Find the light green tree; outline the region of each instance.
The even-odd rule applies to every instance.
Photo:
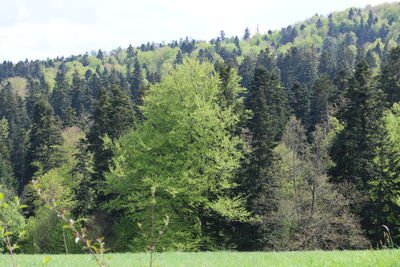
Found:
[[[140,222],[144,231],[146,225],[150,225],[148,208],[151,204],[151,187],[157,187],[157,225],[162,229],[164,215],[169,215],[170,221],[167,232],[160,243],[160,248],[165,247],[170,249],[191,250],[202,248],[210,249],[213,245],[213,236],[207,235],[209,226],[215,217],[228,221],[246,220],[250,214],[243,208],[243,201],[240,196],[231,196],[232,189],[236,186],[233,180],[234,174],[238,167],[242,154],[238,148],[242,141],[231,133],[240,118],[233,111],[234,105],[222,107],[220,99],[221,91],[221,82],[211,64],[187,60],[175,68],[158,84],[152,86],[144,97],[143,114],[146,119],[142,124],[118,140],[115,145],[115,152],[113,160],[113,167],[107,177],[109,192],[119,195],[106,206],[112,210],[128,210],[127,215],[131,214],[135,222]],[[138,228],[131,241],[134,249],[142,249],[143,241]],[[237,92],[241,88],[237,84]]]

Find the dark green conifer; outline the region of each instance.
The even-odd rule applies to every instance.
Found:
[[[380,86],[386,95],[386,100],[389,105],[392,105],[393,103],[400,102],[400,77],[399,79],[400,71],[400,47],[396,47],[390,51],[387,63],[383,67],[380,79]]]
[[[347,101],[346,105],[339,114],[339,118],[345,128],[338,135],[334,143],[332,150],[332,156],[337,165],[332,169],[333,179],[338,182],[350,182],[356,185],[359,190],[363,191],[368,188],[368,182],[374,178],[378,173],[377,167],[374,159],[376,156],[376,148],[381,145],[384,134],[381,120],[384,107],[383,103],[384,99],[384,95],[378,87],[367,64],[364,60],[357,67],[354,77],[350,80],[350,84],[346,94]]]
[[[48,171],[53,168],[58,167],[60,163],[60,151],[57,146],[62,144],[63,142],[56,119],[55,120],[53,109],[45,99],[41,97],[34,107],[32,121],[32,126],[29,138],[29,145],[26,162],[27,164],[25,180],[25,183],[32,178],[36,171],[40,170],[44,172]]]
[[[273,157],[273,150],[281,136],[288,119],[287,107],[288,107],[286,92],[280,84],[278,77],[273,73],[269,72],[262,66],[255,68],[254,77],[251,83],[246,101],[246,108],[253,112],[252,118],[248,120],[247,127],[249,129],[251,152],[244,164],[244,173],[240,182],[240,190],[248,196],[248,206],[255,214],[262,215],[267,214],[276,208],[273,203],[275,188],[269,174],[269,170]],[[256,249],[260,249],[265,245],[260,242],[265,231],[266,227],[261,223],[257,225],[245,225],[242,229],[241,246]]]

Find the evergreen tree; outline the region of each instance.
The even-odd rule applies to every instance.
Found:
[[[84,90],[84,82],[79,76],[79,74],[76,70],[73,75],[72,81],[71,96],[71,106],[75,111],[78,116],[84,111],[84,97],[85,99]]]
[[[41,96],[42,97],[47,97],[47,93],[43,88],[39,82],[33,79],[28,79],[28,93],[26,97],[26,108],[29,115],[31,118],[33,115],[33,109],[35,104]]]
[[[320,18],[317,20],[316,27],[319,29],[323,27],[323,24]]]
[[[142,98],[145,90],[144,77],[143,79],[142,69],[139,63],[139,61],[136,56],[134,63],[134,70],[132,74],[128,77],[131,88],[131,97],[135,105],[138,106],[142,105]]]
[[[8,138],[7,142],[10,150],[10,160],[14,176],[20,181],[22,181],[24,176],[25,161],[27,144],[27,133],[30,126],[30,120],[26,110],[25,101],[20,97],[13,94],[11,84],[7,83],[5,87],[0,89],[0,118],[6,118],[8,125]]]
[[[336,61],[334,57],[334,53],[332,50],[334,49],[327,49],[322,52],[320,60],[318,67],[318,70],[320,74],[324,74],[328,75],[330,79],[333,79],[335,77],[336,71]]]
[[[56,86],[53,91],[51,98],[51,103],[53,107],[56,116],[57,115],[62,120],[66,119],[66,114],[67,110],[71,108],[71,98],[70,100],[71,92],[70,94],[71,89],[66,79],[66,72],[67,71],[62,68],[63,65],[61,65],[57,73],[56,78]]]
[[[286,88],[291,88],[296,81],[304,85],[308,88],[311,88],[317,76],[318,58],[315,50],[308,50],[300,49],[296,47],[292,47],[289,51],[279,62],[278,66],[281,71],[281,76],[282,82]]]
[[[238,69],[238,73],[242,78],[241,83],[240,83],[242,87],[247,88],[249,88],[251,80],[253,79],[255,66],[256,66],[256,59],[253,57],[249,55],[247,57],[246,55],[243,61],[239,66]]]
[[[45,99],[40,98],[34,107],[32,121],[32,126],[29,138],[29,146],[27,154],[27,165],[26,170],[25,183],[32,178],[36,171],[41,170],[42,172],[46,172],[53,168],[58,167],[60,163],[60,152],[58,146],[62,144],[62,138],[58,128],[58,124],[54,117],[53,109]]]
[[[341,45],[339,48],[338,57],[338,61],[337,65],[339,70],[343,70],[348,73],[353,73],[354,68],[356,60],[356,58],[355,51],[351,49],[351,47],[345,45]]]
[[[93,178],[94,171],[93,170],[93,153],[89,152],[88,144],[87,139],[81,139],[77,145],[77,152],[74,156],[77,162],[71,173],[73,177],[76,177],[79,182],[72,189],[75,195],[77,202],[73,210],[73,214],[78,218],[87,217],[97,206],[96,200],[97,196],[98,184]]]
[[[400,47],[396,47],[390,51],[387,63],[383,67],[380,79],[380,86],[386,95],[386,100],[390,107],[393,103],[400,102],[400,77],[399,79],[400,71]]]
[[[89,145],[88,147],[89,151],[93,153],[94,171],[94,179],[98,181],[104,180],[104,172],[108,171],[110,160],[112,156],[112,152],[111,149],[104,146],[104,138],[106,135],[113,140],[117,139],[127,130],[133,126],[135,116],[134,115],[132,106],[129,99],[121,90],[117,85],[112,85],[111,98],[104,88],[100,90],[100,96],[97,102],[92,116],[93,124],[90,129],[87,138]]]
[[[18,184],[13,176],[13,174],[10,162],[10,151],[8,143],[9,132],[8,121],[4,118],[0,120],[0,185],[4,191],[4,189],[12,190],[16,189]]]
[[[299,83],[296,82],[292,87],[289,92],[289,101],[290,107],[292,111],[295,116],[302,124],[304,128],[308,129],[308,128],[310,124],[310,100],[311,98],[307,89]]]
[[[90,63],[88,59],[88,54],[86,53],[82,56],[81,61],[82,65],[85,67],[89,65]]]
[[[385,136],[382,120],[384,105],[384,95],[380,89],[376,86],[376,82],[369,69],[367,63],[363,61],[357,66],[354,78],[351,79],[349,88],[346,94],[347,101],[346,105],[339,114],[339,118],[345,127],[337,136],[331,150],[332,158],[336,162],[336,166],[332,168],[332,181],[354,184],[356,190],[347,196],[350,199],[358,199],[357,194],[361,194],[366,197],[352,210],[362,217],[362,225],[364,229],[368,231],[369,237],[376,241],[379,239],[378,231],[373,227],[376,223],[371,213],[375,213],[379,206],[372,203],[373,195],[375,191],[376,187],[371,184],[384,174],[378,161],[376,160],[379,155],[378,148],[382,147]]]
[[[278,76],[279,74],[279,72],[277,68],[275,59],[274,58],[269,49],[264,49],[266,50],[262,50],[258,55],[257,59],[256,66],[262,66],[271,72],[275,72]]]
[[[93,160],[94,162],[95,180],[103,178],[103,173],[108,170],[109,161],[112,155],[111,151],[108,148],[107,151],[104,147],[103,137],[108,133],[106,132],[110,129],[109,127],[110,119],[109,121],[110,100],[109,96],[103,87],[100,91],[100,96],[96,102],[92,116],[93,123],[87,135],[88,142],[89,144],[88,148],[90,152],[92,152],[94,156]]]
[[[355,184],[359,190],[364,191],[368,188],[368,182],[372,180],[378,174],[378,170],[374,160],[376,156],[376,147],[380,146],[383,139],[383,131],[381,118],[384,108],[382,91],[378,89],[366,62],[361,62],[357,67],[354,78],[351,79],[348,91],[346,92],[347,104],[339,114],[339,118],[345,127],[343,131],[339,133],[334,143],[332,150],[332,156],[337,165],[332,169],[333,179],[339,182],[350,182]]]
[[[355,13],[352,7],[349,11],[348,15],[348,19],[351,20],[353,20],[355,17]]]
[[[253,115],[247,124],[251,138],[250,144],[251,150],[248,160],[243,163],[243,172],[239,187],[240,191],[248,196],[248,208],[258,215],[262,215],[270,213],[275,207],[273,201],[275,192],[273,183],[270,179],[269,170],[273,157],[273,150],[281,136],[288,118],[287,106],[288,107],[286,92],[280,84],[278,78],[275,73],[268,72],[265,68],[260,66],[255,69],[254,77],[251,83],[246,101],[246,108],[252,111]],[[265,244],[260,243],[260,239],[265,230],[265,225],[261,224],[259,225],[244,225],[240,243],[240,248],[250,247],[254,249],[261,249]]]
[[[181,50],[179,50],[176,56],[174,63],[174,65],[178,64],[182,64],[183,60],[183,56],[181,52]]]
[[[243,38],[244,40],[248,40],[251,36],[251,35],[250,31],[248,27],[246,27]]]
[[[328,101],[331,95],[336,95],[336,89],[335,87],[326,75],[321,75],[315,82],[313,87],[313,91],[311,105],[311,112],[310,117],[311,121],[310,130],[315,130],[313,129],[316,125],[320,124],[324,125],[328,122],[329,112],[328,104],[329,105]]]
[[[134,50],[131,44],[130,44],[127,49],[127,57],[129,58],[133,58],[135,55]]]
[[[397,202],[400,196],[400,120],[400,105],[396,102],[391,109],[385,113],[384,120],[384,124],[386,135],[383,141],[383,146],[376,148],[378,155],[376,159],[381,169],[381,175],[377,176],[373,180],[369,182],[370,190],[370,202],[366,211],[365,217],[369,218],[370,225],[368,227],[368,233],[373,236],[375,242],[381,241],[382,232],[386,231],[382,227],[383,224],[389,228],[394,243],[397,244],[400,240],[400,207]]]
[[[336,87],[337,91],[337,95],[332,95],[331,98],[330,102],[331,102],[333,106],[340,110],[343,105],[344,105],[345,99],[344,95],[346,92],[349,86],[349,73],[348,73],[344,70],[340,70],[337,74],[333,82]]]
[[[108,131],[105,133],[112,139],[116,139],[126,133],[126,131],[133,127],[134,127],[134,122],[136,117],[134,112],[133,107],[128,96],[116,85],[114,85],[111,90],[110,105],[110,109],[108,113],[109,119]]]
[[[105,59],[104,58],[104,55],[102,50],[100,49],[99,49],[96,57],[101,60]]]
[[[331,14],[327,17],[329,18],[328,27],[328,36],[332,37],[336,37],[337,33],[336,25],[333,19],[333,15]]]

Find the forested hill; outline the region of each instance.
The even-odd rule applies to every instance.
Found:
[[[160,245],[171,250],[208,250],[229,249],[252,250],[275,249],[354,249],[394,245],[384,238],[382,225],[388,226],[396,243],[400,241],[400,105],[400,3],[361,8],[352,8],[324,16],[318,15],[282,29],[255,34],[246,29],[243,36],[227,37],[224,33],[208,42],[186,38],[166,44],[152,43],[61,58],[13,63],[5,60],[0,66],[0,187],[9,197],[17,195],[29,206],[25,215],[12,211],[15,228],[27,229],[28,235],[20,244],[23,252],[62,253],[62,222],[42,205],[28,181],[36,179],[44,191],[75,219],[86,218],[85,224],[96,234],[106,236],[106,244],[114,251],[142,250],[145,246],[141,230],[135,225],[149,225],[154,218],[147,213],[152,204],[150,192],[157,191],[158,225],[162,225],[163,214],[170,214],[169,228]],[[80,251],[72,237],[68,242],[72,251]]]
[[[136,47],[131,46],[126,49],[118,48],[108,53],[104,51],[93,52],[65,58],[59,58],[43,61],[23,61],[13,64],[5,60],[0,67],[0,78],[5,86],[9,80],[13,88],[20,95],[26,95],[29,88],[28,80],[30,77],[44,83],[52,91],[56,84],[56,74],[61,69],[66,75],[67,81],[71,84],[75,71],[78,77],[88,80],[95,73],[100,77],[115,71],[118,75],[127,93],[132,85],[129,79],[135,72],[135,68],[140,67],[145,85],[159,81],[162,75],[172,68],[174,64],[179,63],[186,57],[215,62],[222,60],[234,66],[239,67],[241,76],[247,79],[246,70],[251,67],[260,51],[268,48],[270,52],[277,61],[277,67],[282,71],[282,79],[285,85],[291,85],[294,79],[306,84],[312,84],[313,80],[319,73],[328,72],[330,76],[341,69],[349,70],[353,68],[356,61],[365,56],[369,64],[375,68],[379,68],[389,50],[397,45],[399,41],[400,23],[400,7],[398,3],[392,3],[363,9],[355,8],[350,8],[345,11],[332,13],[326,17],[318,14],[307,20],[281,29],[253,35],[246,29],[243,36],[227,37],[222,30],[220,35],[208,42],[194,40],[186,38],[166,44],[162,43],[149,43]],[[300,75],[299,69],[309,69],[307,75]]]

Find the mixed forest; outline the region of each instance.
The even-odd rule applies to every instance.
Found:
[[[8,226],[22,253],[82,253],[81,245],[60,216],[47,207],[42,196],[86,230],[88,236],[103,236],[107,248],[114,252],[143,251],[159,229],[163,229],[156,249],[162,251],[240,250],[244,251],[269,250],[358,249],[387,247],[400,242],[400,3],[353,8],[326,16],[317,14],[305,21],[274,31],[252,33],[246,28],[242,36],[227,37],[223,30],[210,42],[186,38],[168,43],[150,43],[107,51],[99,50],[84,54],[45,60],[5,61],[0,64],[0,190],[8,201],[17,198],[26,205],[22,212],[15,204],[2,207],[0,220],[11,222]]]

